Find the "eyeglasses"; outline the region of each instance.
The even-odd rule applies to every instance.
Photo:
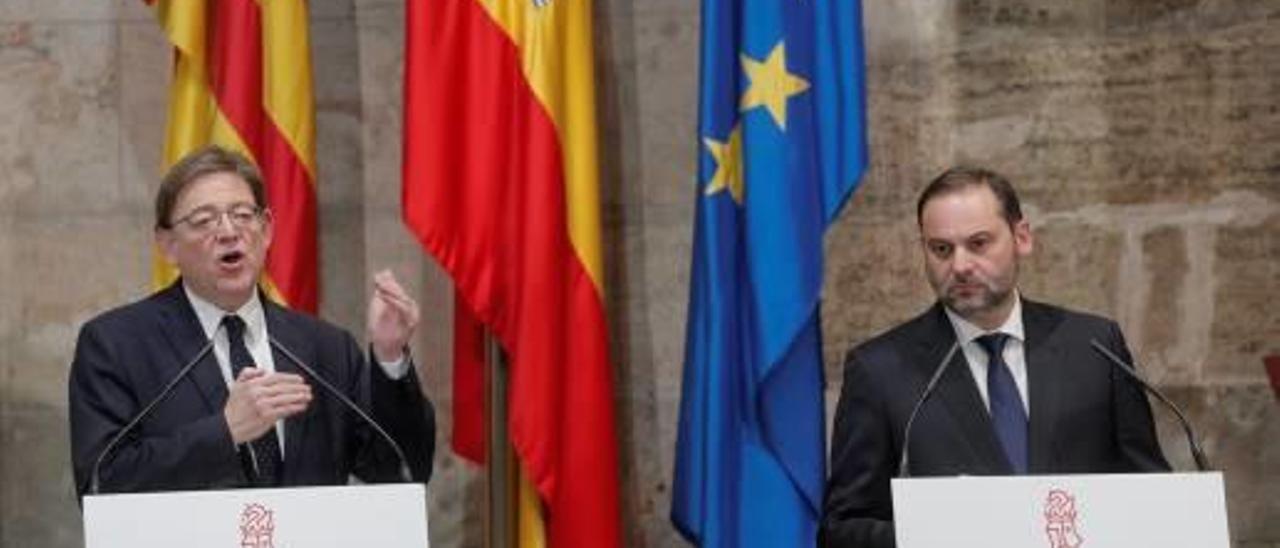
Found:
[[[184,223],[194,232],[200,234],[207,234],[212,232],[222,225],[222,218],[227,218],[233,228],[242,229],[254,228],[261,219],[264,210],[249,203],[237,203],[225,209],[220,209],[213,206],[202,206],[173,222],[173,227]]]

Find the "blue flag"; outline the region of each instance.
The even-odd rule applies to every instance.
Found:
[[[823,379],[819,310],[824,232],[858,184],[867,162],[866,156],[861,9],[857,0],[703,0],[699,110],[697,213],[671,519],[683,535],[702,547],[813,546],[821,508],[825,466]]]

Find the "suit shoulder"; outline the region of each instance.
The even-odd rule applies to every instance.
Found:
[[[81,327],[82,332],[103,330],[112,332],[131,329],[149,323],[162,308],[165,297],[162,292],[157,292],[129,303],[123,304],[99,313],[88,320]]]
[[[1052,326],[1051,331],[1065,330],[1069,332],[1094,336],[1105,336],[1119,330],[1118,325],[1114,320],[1098,314],[1070,309],[1065,307],[1032,301],[1024,300],[1024,315],[1028,322],[1042,322]]]
[[[938,336],[950,333],[950,331],[938,332],[938,316],[939,312],[936,306],[909,320],[896,325],[855,346],[849,350],[846,362],[850,363],[855,360],[865,364],[881,364],[896,363],[903,352],[935,341]]]

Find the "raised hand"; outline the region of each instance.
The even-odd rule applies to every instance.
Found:
[[[388,269],[376,273],[373,279],[374,289],[368,309],[368,322],[369,340],[377,360],[387,363],[396,362],[402,359],[410,338],[420,319],[419,307],[416,301],[410,297]]]

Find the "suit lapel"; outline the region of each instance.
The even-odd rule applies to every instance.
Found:
[[[1053,469],[1053,441],[1055,437],[1054,429],[1061,411],[1062,392],[1069,380],[1065,378],[1065,369],[1060,359],[1061,347],[1054,336],[1054,331],[1061,319],[1054,309],[1023,299],[1023,315],[1026,340],[1025,351],[1028,379],[1028,395],[1030,404],[1029,431],[1029,468],[1032,473],[1042,472]]]
[[[317,413],[317,404],[320,398],[322,389],[305,372],[301,370],[284,354],[271,344],[274,365],[277,372],[301,375],[312,386],[313,400],[306,410],[285,420],[284,484],[289,485],[294,484],[290,481],[299,473],[300,466],[290,466],[290,461],[298,462],[298,456],[302,454],[309,427]],[[262,294],[268,335],[310,367],[316,367],[316,349],[306,336],[304,331],[288,316],[288,312]]]
[[[196,315],[182,288],[182,283],[179,279],[159,294],[160,309],[157,330],[162,333],[174,352],[176,359],[172,361],[169,377],[194,357],[208,341]],[[195,383],[208,411],[213,412],[220,411],[225,404],[227,397],[227,387],[216,359],[211,351],[189,374],[189,378]]]
[[[988,413],[975,384],[966,359],[962,351],[958,348],[937,386],[937,397],[945,403],[950,417],[959,429],[959,436],[966,443],[972,459],[980,468],[973,471],[982,474],[1008,474],[1012,472],[1012,468],[999,445]],[[920,359],[933,368],[956,340],[955,331],[940,305],[935,305],[934,320],[918,347],[929,348],[928,357]]]

